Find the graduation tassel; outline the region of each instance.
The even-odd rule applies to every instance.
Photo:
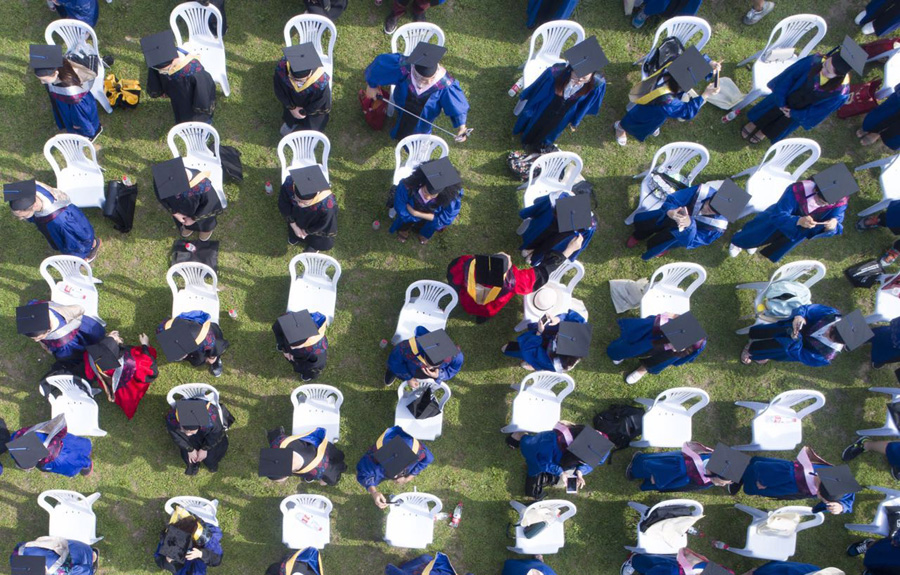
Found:
[[[387,102],[396,108],[441,131],[453,137],[454,141],[461,142],[460,136],[449,131],[421,117],[398,105],[390,99],[386,99],[380,94],[376,95],[376,99]],[[468,128],[462,136],[468,138],[473,131],[473,128]]]

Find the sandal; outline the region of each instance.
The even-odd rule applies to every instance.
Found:
[[[399,242],[404,243],[408,240],[409,236],[409,232],[403,231],[398,231],[397,234],[397,238]]]
[[[429,240],[430,239],[426,238],[420,236],[419,239],[419,241],[420,245],[424,245],[428,244]]]
[[[878,142],[881,138],[879,134],[875,133],[869,133],[862,137],[860,142],[862,146],[869,146]]]
[[[855,133],[856,137],[859,139],[861,139],[869,133],[862,129],[858,129]]]
[[[750,344],[748,343],[743,349],[740,355],[740,360],[742,364],[747,365],[751,363],[752,359],[750,353]]]
[[[627,145],[627,133],[622,129],[619,120],[613,124],[613,128],[615,132],[616,141],[618,145],[623,147]]]
[[[758,134],[754,134],[753,136],[749,138],[748,142],[751,144],[757,144],[761,142],[762,142],[765,137],[765,136]]]

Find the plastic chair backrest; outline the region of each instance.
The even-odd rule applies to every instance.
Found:
[[[421,492],[407,492],[391,496],[391,502],[400,502],[396,505],[392,506],[392,510],[396,508],[425,518],[432,519],[442,510],[442,503],[440,499],[432,494]]]
[[[311,130],[304,130],[291,133],[281,139],[277,148],[277,152],[282,168],[282,182],[289,173],[289,168],[297,166],[305,166],[318,164],[322,167],[325,178],[329,181],[328,160],[331,145],[329,138],[320,132]],[[321,161],[317,161],[316,149],[322,144]],[[291,152],[291,162],[287,163],[286,152],[289,148]]]
[[[65,52],[68,52],[79,45],[84,46],[86,39],[90,39],[90,44],[93,49],[93,53],[97,54],[99,49],[96,33],[90,25],[75,19],[60,19],[52,22],[45,28],[45,42],[48,44],[54,44],[54,33],[60,36],[66,45]]]
[[[698,50],[702,50],[711,37],[711,28],[708,22],[701,18],[693,16],[675,16],[662,23],[657,29],[653,44],[647,54],[651,54],[661,40],[670,37],[676,37],[681,41],[686,49],[691,44],[691,40],[699,33],[701,38],[694,44]]]
[[[455,306],[458,300],[456,292],[445,283],[429,280],[418,280],[407,287],[405,299],[405,305],[414,305],[417,310],[434,315],[448,315]],[[442,306],[441,302],[448,298],[446,304]],[[413,296],[417,291],[419,296]]]
[[[707,275],[705,268],[697,264],[682,262],[663,265],[655,271],[647,288],[645,295],[651,291],[654,287],[665,286],[681,289],[682,283],[693,275],[697,276],[687,287],[682,289],[689,298],[695,290],[706,281]]]
[[[192,41],[198,41],[215,44],[224,50],[222,27],[223,19],[219,10],[212,4],[205,6],[197,2],[186,2],[176,6],[170,14],[170,26],[176,38],[176,44],[180,46]],[[184,22],[188,33],[187,41],[183,40],[179,23],[179,19]],[[210,31],[209,22],[214,15],[216,19],[216,31],[215,35]]]
[[[824,19],[819,16],[810,14],[797,14],[786,18],[780,21],[771,32],[767,45],[760,54],[762,56],[771,50],[787,48],[795,48],[810,31],[815,30],[815,33],[797,55],[797,59],[808,56],[824,37],[827,31],[827,24]]]
[[[679,408],[685,410],[687,416],[692,416],[709,403],[710,399],[707,392],[699,388],[683,387],[671,388],[660,393],[656,398],[653,405],[648,411],[658,407],[663,408]],[[685,407],[685,404],[695,399],[698,401],[689,407]]]
[[[760,524],[764,524],[769,521],[780,516],[800,516],[800,521],[796,528],[794,534],[798,533],[806,529],[820,525],[824,522],[824,514],[820,512],[818,513],[813,513],[812,508],[808,506],[786,506],[769,512],[767,518],[757,520]],[[811,517],[803,521],[803,517]]]
[[[45,158],[50,165],[58,179],[62,171],[68,167],[77,167],[100,173],[101,172],[96,155],[96,149],[88,138],[75,134],[59,134],[49,139],[45,144],[43,151]],[[54,150],[58,151],[64,161],[64,166],[59,164],[54,154]]]
[[[575,383],[572,377],[566,374],[558,373],[547,371],[539,371],[528,375],[521,382],[519,388],[519,393],[532,393],[546,399],[551,394],[554,396],[556,401],[561,403],[564,398],[571,394],[575,387]],[[562,383],[562,389],[558,392],[554,391],[561,386]]]
[[[308,401],[326,405],[336,410],[339,410],[344,400],[342,392],[338,389],[332,386],[324,384],[305,384],[294,389],[291,394],[291,400],[294,407],[299,407],[303,402],[300,401],[301,394],[306,397]]]
[[[821,154],[820,146],[814,141],[804,138],[789,138],[775,143],[768,149],[759,165],[757,174],[767,169],[772,170],[777,170],[787,173],[796,181],[818,160]],[[810,156],[804,161],[792,172],[788,172],[788,168],[797,160],[809,152]]]
[[[164,505],[165,512],[171,515],[174,510],[174,506],[177,505],[204,521],[215,526],[219,525],[217,517],[218,499],[208,500],[200,497],[190,496],[180,496],[168,499]]]
[[[320,495],[310,494],[296,494],[283,498],[280,504],[280,509],[283,515],[293,512],[294,508],[298,506],[302,508],[310,510],[320,515],[329,516],[333,508],[333,505],[329,498]]]
[[[559,57],[567,41],[574,35],[576,44],[582,42],[585,38],[585,32],[582,26],[574,21],[564,20],[557,20],[543,23],[531,35],[528,62],[540,56],[548,55],[554,57]]]
[[[654,156],[649,173],[656,171],[672,175],[677,174],[681,175],[682,170],[695,158],[700,158],[687,175],[683,176],[688,184],[692,183],[709,162],[710,156],[706,147],[692,142],[675,142],[665,145],[659,149]]]
[[[46,377],[43,381],[63,394],[68,397],[85,396],[89,399],[92,399],[90,384],[83,379],[73,375],[51,375]],[[41,386],[40,390],[43,395],[47,396],[53,393]]]
[[[430,42],[434,39],[437,46],[444,46],[445,42],[445,35],[441,28],[434,24],[423,22],[415,22],[405,24],[397,28],[393,33],[391,37],[391,53],[400,53],[405,56],[409,56],[412,52],[417,44],[421,42]],[[399,45],[401,39],[403,42],[403,48],[401,52]]]
[[[438,383],[430,379],[424,381],[420,379],[420,388],[416,389],[421,389],[423,385],[427,385],[431,389],[433,398],[438,402],[439,409],[443,412],[444,406],[450,398],[452,394],[450,387],[445,383]],[[407,393],[412,391],[407,382],[403,382],[398,388],[397,395],[401,401]]]
[[[167,137],[167,143],[173,157],[201,156],[205,159],[221,163],[220,154],[220,137],[216,129],[207,123],[199,122],[185,122],[172,127],[169,131]],[[185,155],[180,152],[178,143],[179,139],[185,147]]]
[[[298,280],[310,281],[311,280],[317,283],[323,283],[335,288],[340,278],[342,271],[341,267],[338,261],[332,257],[324,254],[299,254],[292,259],[289,265],[292,283]],[[302,273],[298,273],[298,266],[302,266]],[[333,270],[329,277],[329,270]]]
[[[574,293],[574,289],[583,278],[585,274],[584,265],[577,261],[571,262],[567,260],[549,275],[549,281],[558,283],[564,286],[566,290],[570,294]],[[564,282],[563,281],[570,272],[574,272],[568,280]]]
[[[561,523],[574,516],[577,512],[577,508],[574,503],[564,500],[547,500],[535,502],[529,505],[525,510],[521,512],[521,518],[530,512],[538,510],[549,510],[553,512],[557,515],[557,521]],[[562,509],[567,509],[562,513],[558,513]]]
[[[536,177],[538,182],[549,182],[570,190],[583,168],[583,161],[576,153],[559,151],[542,155],[532,163],[529,173],[528,187],[532,187],[536,180],[535,175],[536,170],[540,170],[540,174]],[[574,169],[567,171],[568,165],[574,165]]]
[[[825,276],[826,268],[823,263],[813,260],[803,260],[801,261],[793,262],[783,265],[774,272],[770,280],[769,285],[779,281],[793,281],[801,283],[809,288],[813,286]]]
[[[219,405],[219,394],[216,388],[208,384],[202,383],[191,383],[189,384],[182,384],[174,387],[167,393],[167,401],[171,407],[174,407],[178,399],[185,399],[202,398]]]
[[[215,295],[217,288],[217,274],[212,268],[202,263],[196,262],[181,262],[170,267],[167,273],[167,281],[173,293],[176,294],[181,291],[191,288],[212,292],[211,295]],[[179,277],[184,284],[184,288],[180,288],[176,285]]]
[[[776,407],[784,409],[790,409],[796,412],[796,417],[801,419],[824,406],[826,402],[824,395],[819,391],[802,389],[800,390],[793,390],[784,392],[778,395],[770,401],[770,407]],[[794,406],[804,403],[812,399],[813,403],[799,410],[794,409]]]
[[[50,256],[42,261],[40,268],[41,275],[52,289],[59,281],[80,284],[86,288],[93,287],[95,283],[90,264],[87,261],[75,256]],[[56,280],[50,272],[51,268],[60,274],[61,280]]]
[[[299,44],[311,42],[325,64],[333,61],[333,53],[337,35],[337,31],[333,22],[325,16],[311,14],[302,14],[291,18],[284,26],[284,39],[286,47],[293,45],[293,34],[297,35]],[[326,50],[323,43],[326,32],[328,33],[328,45]]]
[[[449,147],[443,139],[435,135],[423,134],[415,134],[404,138],[399,142],[395,148],[395,169],[406,168],[413,170],[421,164],[428,161],[445,157],[449,155]],[[435,159],[434,154],[434,150],[440,150],[439,155]],[[406,155],[405,160],[402,156],[405,149]]]

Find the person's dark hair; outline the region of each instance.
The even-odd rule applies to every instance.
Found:
[[[830,79],[820,87],[824,90],[829,91],[837,89],[842,85],[845,75],[839,72],[837,68],[836,69],[837,73],[835,77]],[[809,78],[813,78],[821,73],[822,71],[824,60],[821,63],[813,65],[809,72]],[[833,59],[833,55],[828,57]]]
[[[554,93],[558,96],[562,96],[564,92],[565,87],[569,81],[574,76],[574,72],[571,67],[567,67],[566,72],[559,75],[554,82]],[[591,73],[589,80],[585,82],[581,89],[576,93],[575,97],[581,97],[589,93],[594,87],[594,81],[595,73]]]
[[[175,522],[171,526],[186,533],[193,536],[199,525],[199,520],[193,516],[188,516],[180,519]]]
[[[560,360],[561,365],[564,370],[569,370],[573,368],[580,360],[580,358],[572,356],[564,355],[559,355],[555,356]]]
[[[63,65],[58,69],[59,75],[55,83],[56,84],[65,87],[78,86],[82,86],[82,83],[69,60],[63,59]]]
[[[420,166],[419,166],[412,172],[413,173],[402,181],[402,182],[407,190],[411,192],[416,191],[422,186],[427,184],[427,180]]]
[[[439,191],[436,199],[435,200],[436,205],[443,207],[448,205],[457,199],[462,189],[462,184],[454,184],[454,185],[446,187]]]

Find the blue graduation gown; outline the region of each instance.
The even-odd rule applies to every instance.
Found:
[[[645,0],[643,7],[644,13],[648,16],[653,16],[663,14],[669,7],[673,0]],[[692,16],[696,14],[700,7],[702,0],[690,0],[683,8],[670,15],[673,16]]]
[[[706,489],[712,486],[712,482],[701,486],[692,482],[685,461],[685,457],[681,451],[672,451],[657,453],[637,453],[632,460],[632,473],[635,478],[644,480],[639,488],[643,491],[657,491],[661,492]],[[700,458],[704,461],[709,460],[710,454],[701,454]],[[651,475],[654,481],[650,481]]]
[[[524,333],[516,338],[520,348],[514,351],[510,350],[504,351],[505,355],[517,358],[526,362],[536,370],[557,371],[556,365],[548,352],[555,350],[558,325],[545,328],[543,333],[537,333],[537,323],[530,323]],[[558,316],[561,322],[587,323],[585,319],[576,311],[570,310],[566,313]]]
[[[802,185],[802,181],[787,187],[778,202],[770,206],[764,211],[758,214],[732,237],[732,242],[735,246],[745,249],[758,247],[766,243],[774,232],[779,231],[790,240],[780,249],[772,253],[769,258],[773,262],[777,262],[795,247],[806,240],[829,237],[842,234],[846,205],[835,205],[828,209],[819,211],[814,214],[814,219],[822,223],[834,217],[839,222],[834,230],[828,230],[823,226],[816,226],[812,228],[804,228],[796,224],[804,214],[795,196],[793,189],[795,185]]]
[[[553,429],[535,434],[528,434],[523,436],[520,442],[520,450],[527,464],[527,474],[532,477],[544,472],[556,476],[562,475],[566,470],[574,470],[581,471],[582,475],[587,475],[593,471],[593,467],[581,462],[576,467],[564,468],[560,465],[564,452],[560,449],[557,439],[557,433]],[[607,455],[600,463],[602,464],[606,461]]]
[[[654,258],[671,249],[681,247],[688,249],[709,245],[722,236],[727,228],[727,219],[717,214],[702,217],[724,224],[721,228],[708,223],[698,222],[695,217],[699,215],[700,206],[694,207],[700,187],[699,185],[680,190],[672,194],[668,195],[661,208],[655,210],[640,212],[634,217],[635,221],[654,221],[660,226],[664,224],[669,210],[686,207],[691,214],[691,224],[682,231],[678,231],[677,227],[671,228],[668,232],[671,238],[650,248],[642,255],[642,259],[647,260]],[[716,194],[713,190],[706,199],[710,199]]]
[[[748,119],[756,124],[762,116],[775,107],[786,107],[788,95],[806,85],[808,74],[812,68],[823,61],[824,57],[820,54],[813,54],[797,61],[769,82],[767,86],[773,92],[748,112]],[[819,124],[846,103],[849,99],[849,89],[846,84],[841,88],[833,91],[831,96],[827,97],[804,109],[791,110],[790,123],[782,133],[770,139],[771,143],[775,143],[783,139],[800,127],[810,130]]]
[[[522,242],[519,249],[524,250],[543,233],[552,226],[556,226],[556,219],[555,200],[551,201],[550,196],[542,196],[536,200],[533,205],[520,210],[519,215],[521,219],[531,219],[528,227],[522,237]],[[596,215],[592,213],[592,220],[591,227],[587,229],[569,232],[561,236],[560,241],[548,250],[562,252],[577,233],[583,236],[582,248],[572,254],[567,260],[574,262],[578,257],[588,246],[597,228],[597,220]],[[547,252],[539,252],[535,250],[531,257],[531,266],[536,267],[540,265]]]
[[[374,459],[374,453],[377,449],[374,443],[360,460],[357,465],[357,481],[366,489],[376,486],[386,479],[392,479],[385,476],[384,468]],[[408,467],[405,474],[414,476],[419,474],[435,460],[431,451],[420,440],[418,454],[418,461]],[[382,436],[382,445],[386,444],[397,435],[412,449],[413,438],[396,425],[388,429]]]
[[[64,572],[68,575],[92,575],[95,573],[93,569],[93,551],[90,546],[82,542],[75,540],[68,540],[69,558],[62,566],[68,569]],[[51,550],[37,547],[22,547],[23,542],[16,545],[11,557],[19,555],[24,556],[41,557],[45,557],[45,568],[50,569],[53,565],[59,559],[59,555]]]
[[[529,571],[536,570],[543,575],[557,575],[555,571],[543,562],[536,559],[507,559],[504,564],[504,567],[501,575],[528,575]]]
[[[404,55],[396,53],[378,55],[364,72],[368,87],[375,88],[386,85],[394,85],[393,101],[399,106],[404,107],[411,88],[410,70],[411,66]],[[420,116],[433,123],[443,111],[450,119],[455,129],[465,124],[469,108],[469,104],[457,80],[448,74],[429,89],[429,97]],[[420,134],[430,134],[433,127],[419,120],[413,133]],[[390,136],[396,140],[401,118],[405,112],[396,109],[397,120]]]
[[[887,445],[885,453],[887,459],[889,463],[892,467],[896,467],[900,468],[900,441],[892,441]]]
[[[405,381],[416,377],[417,371],[427,365],[413,353],[408,340],[403,340],[394,347],[389,356],[387,366],[395,376]],[[464,357],[460,349],[457,354],[448,361],[443,362],[438,368],[439,374],[434,380],[439,383],[450,380],[460,371],[464,361]],[[416,337],[421,337],[430,331],[419,325],[416,329]]]
[[[653,341],[663,338],[662,334],[657,335],[652,331],[657,316],[651,316],[646,318],[623,318],[617,320],[620,331],[620,337],[610,343],[606,350],[607,354],[612,360],[616,361],[649,355],[653,349]],[[657,374],[670,366],[678,366],[693,362],[705,348],[706,344],[705,340],[700,348],[683,357],[672,354],[670,358],[647,367],[649,373]]]
[[[92,445],[90,439],[67,433],[59,441],[61,445],[59,451],[55,457],[49,456],[35,467],[41,471],[72,477],[79,474],[82,469],[91,468],[91,455]],[[12,439],[16,439],[28,432],[31,427],[23,427],[12,434]],[[47,434],[40,432],[34,433],[42,442],[46,440]]]
[[[867,550],[864,556],[864,568],[873,575],[893,575],[900,572],[900,547],[896,547],[891,544],[891,538],[887,537],[878,540]]]
[[[865,11],[866,14],[859,24],[863,25],[873,21],[879,10],[889,0],[871,0],[867,5]],[[900,26],[900,18],[895,18],[874,29],[877,36],[884,36],[893,32]]]
[[[55,121],[59,129],[93,139],[101,129],[96,100],[90,90],[90,82],[82,86],[65,88],[54,86],[46,86],[50,99]],[[93,81],[102,81],[102,79],[97,79]]]
[[[310,568],[316,575],[323,575],[321,567],[321,559],[319,551],[313,547],[308,547],[300,551],[292,551],[286,555],[281,563],[281,569],[286,570],[286,564],[289,559],[294,558],[294,564],[304,564]],[[291,575],[291,571],[285,571],[287,575]]]
[[[862,125],[862,129],[869,132],[875,131],[877,127],[886,122],[891,121],[896,124],[900,121],[900,92],[896,91],[894,93],[866,115]],[[892,150],[896,150],[900,149],[900,132],[892,137],[886,139],[882,137],[884,144]]]
[[[799,489],[795,473],[795,462],[790,460],[753,456],[742,477],[743,491],[747,494],[779,499],[802,499],[815,497],[806,494]],[[846,494],[836,501],[842,505],[842,513],[852,513],[855,494]],[[813,508],[813,512],[825,511],[825,503],[820,501]],[[831,466],[816,464],[812,468],[817,469]],[[760,488],[757,482],[765,487]]]
[[[57,359],[61,360],[74,357],[80,357],[88,346],[97,343],[105,337],[105,327],[95,319],[86,315],[81,315],[81,324],[76,330],[58,338],[52,338],[53,334],[67,324],[64,317],[50,306],[50,313],[54,315],[59,323],[59,327],[46,338],[42,342]],[[40,300],[30,300],[28,305],[36,303],[44,303]]]
[[[215,556],[215,560],[207,564],[202,558],[187,560],[184,565],[175,575],[206,575],[208,566],[218,566],[221,562],[223,551],[221,546],[221,542],[223,534],[220,528],[211,524],[201,521],[208,536],[208,540],[200,549],[204,551],[204,556],[211,554]],[[154,553],[155,558],[161,557],[159,551],[162,545],[162,539],[161,539]],[[162,561],[166,561],[163,557]]]
[[[58,0],[59,4],[56,8],[56,10],[62,18],[67,18],[81,21],[95,28],[99,15],[99,7],[98,0]]]
[[[770,561],[755,569],[754,575],[805,575],[820,570],[819,566],[788,561]]]
[[[461,200],[464,193],[461,189],[457,198],[448,204],[435,209],[433,220],[426,222],[418,232],[420,236],[427,239],[433,236],[435,232],[440,231],[453,223],[461,211]],[[402,225],[419,222],[421,219],[409,213],[407,205],[414,204],[410,194],[417,194],[417,190],[408,190],[405,184],[406,180],[402,180],[397,186],[394,197],[394,207],[396,214],[394,221],[390,229],[391,234],[397,232]]]
[[[519,98],[528,102],[520,112],[513,130],[514,135],[522,134],[524,144],[524,137],[541,117],[548,105],[553,99],[555,95],[555,81],[562,74],[568,74],[568,65],[564,63],[559,63],[548,68],[530,85],[521,92]],[[570,124],[577,128],[586,115],[596,115],[599,111],[605,94],[606,82],[604,78],[595,75],[593,80],[594,86],[588,94],[578,97],[576,103],[571,106],[558,125],[544,140],[541,144],[550,144],[554,142],[562,131]]]
[[[47,240],[51,248],[65,255],[70,255],[86,259],[89,255],[95,239],[94,229],[85,215],[75,204],[69,204],[46,216],[32,216],[26,220],[35,224]],[[39,184],[36,191],[52,202],[52,194]]]
[[[457,575],[449,559],[444,553],[439,552],[434,556],[424,554],[416,558],[406,562],[399,567],[390,564],[385,567],[385,575],[421,575],[428,566],[432,565],[428,575]]]
[[[677,93],[660,97],[649,104],[635,104],[625,115],[620,122],[621,127],[631,136],[642,142],[657,130],[663,126],[668,119],[679,119],[688,121],[694,118],[699,112],[705,101],[703,97],[699,96],[686,102],[681,101],[682,93]]]
[[[807,337],[802,331],[797,340],[792,339],[789,332],[792,328],[792,321],[795,316],[803,316],[809,326],[814,325],[824,317],[831,314],[841,315],[837,309],[828,306],[817,304],[809,304],[795,308],[789,318],[770,324],[765,324],[765,328],[783,328],[783,334],[772,338],[781,344],[782,348],[770,349],[754,352],[753,359],[771,359],[776,361],[799,362],[811,367],[817,367],[829,365],[831,360],[823,355],[806,341]],[[751,327],[750,337],[753,338],[753,332]]]
[[[558,4],[558,11],[548,20],[568,20],[574,11],[578,3],[578,0],[560,0]],[[540,12],[543,0],[529,0],[527,8],[527,20],[526,24],[529,29],[533,29],[537,24],[537,18]]]
[[[873,328],[874,336],[871,341],[871,359],[872,363],[878,365],[892,363],[900,361],[900,318],[894,318],[888,326],[880,326]]]
[[[682,571],[675,555],[655,555],[639,553],[631,556],[631,564],[635,571],[636,575],[683,575]],[[705,564],[701,563],[696,566],[699,567]]]

